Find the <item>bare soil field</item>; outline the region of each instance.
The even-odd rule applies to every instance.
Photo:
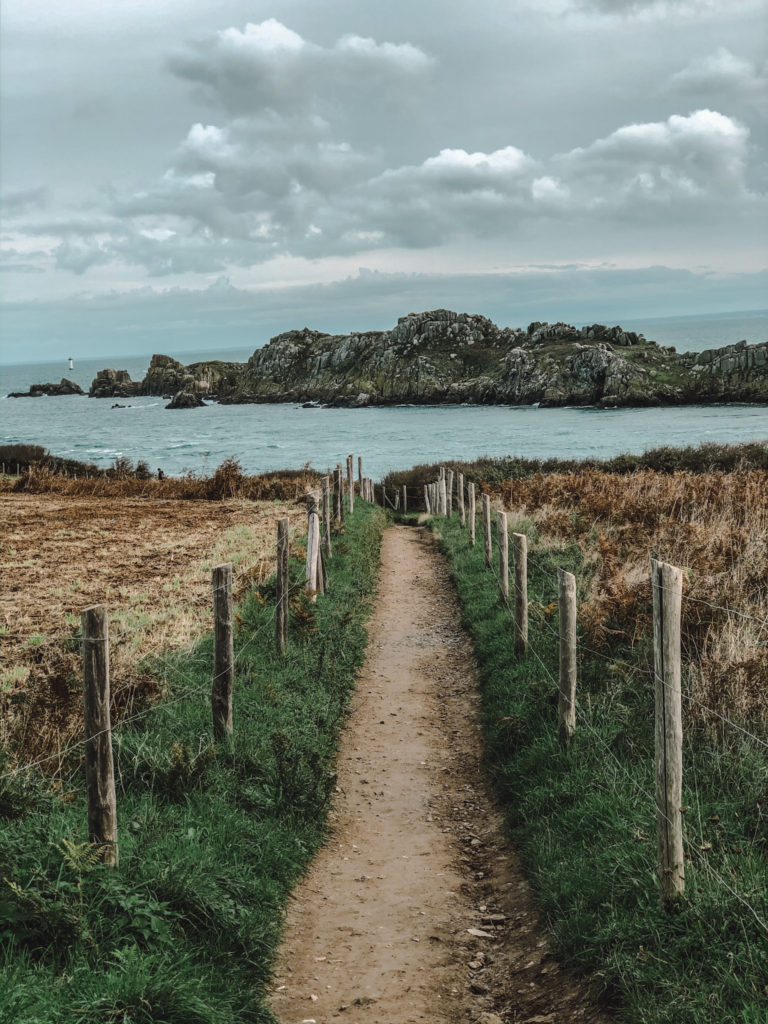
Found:
[[[143,657],[164,650],[184,648],[210,626],[210,567],[225,561],[233,562],[236,594],[274,572],[276,519],[289,515],[294,532],[305,520],[304,506],[295,502],[256,502],[235,497],[218,501],[5,492],[0,495],[1,545],[3,584],[0,596],[0,635],[3,639],[0,666],[0,745],[12,740],[16,759],[25,762],[54,752],[77,734],[80,725],[79,612],[92,603],[108,603],[110,613],[113,705],[118,716],[139,701],[152,697],[157,685],[136,670]]]

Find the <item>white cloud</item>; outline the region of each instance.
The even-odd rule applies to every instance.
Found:
[[[749,130],[745,125],[716,111],[700,110],[687,116],[673,115],[663,122],[627,125],[584,148],[577,148],[555,160],[578,197],[596,207],[616,207],[639,201],[669,203],[696,198],[707,198],[721,202],[731,202],[746,194],[744,174]]]

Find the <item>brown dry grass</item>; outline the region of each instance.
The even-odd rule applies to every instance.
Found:
[[[3,586],[0,601],[2,656],[0,663],[0,745],[11,744],[16,760],[24,763],[62,748],[80,732],[80,653],[75,637],[82,608],[94,603],[108,603],[110,612],[112,694],[116,717],[157,696],[157,683],[136,671],[141,660],[149,654],[186,647],[210,625],[210,566],[225,561],[233,561],[236,593],[274,572],[276,518],[288,515],[295,533],[302,530],[305,518],[304,506],[295,501],[257,503],[238,496],[217,500],[179,500],[163,496],[167,488],[153,480],[152,496],[121,496],[122,487],[139,481],[112,481],[110,496],[82,494],[82,484],[106,484],[102,481],[75,481],[58,478],[49,490],[36,493],[8,490],[1,493]],[[296,479],[290,488],[297,498],[304,492],[303,481]],[[80,492],[68,493],[67,485],[81,484]]]
[[[607,650],[618,644],[636,647],[652,633],[649,560],[652,555],[684,569],[683,641],[689,688],[688,721],[713,725],[719,720],[701,706],[738,721],[768,724],[768,511],[768,473],[761,471],[722,473],[658,473],[646,470],[622,476],[595,470],[546,474],[504,483],[499,497],[519,515],[531,517],[543,540],[560,543],[577,540],[593,577],[579,617],[590,644]]]

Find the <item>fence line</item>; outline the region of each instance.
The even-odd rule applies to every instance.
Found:
[[[575,699],[574,707],[583,724],[598,741],[628,780],[646,799],[650,808],[656,804],[655,797],[634,779],[589,720],[579,701]],[[746,900],[727,883],[708,861],[703,852],[697,848],[690,838],[683,835],[683,841],[701,861],[709,872],[749,911],[763,930],[768,934],[768,924]],[[558,689],[558,682],[534,646],[529,643],[528,650],[535,658],[554,687]],[[505,601],[504,608],[514,624],[514,612],[509,601]],[[656,810],[671,824],[670,820],[657,806]],[[703,842],[704,836],[701,831],[698,836]],[[493,565],[491,569],[495,576]]]

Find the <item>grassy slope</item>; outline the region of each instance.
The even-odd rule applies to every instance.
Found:
[[[95,864],[86,840],[84,792],[77,763],[59,793],[28,772],[0,783],[0,1020],[16,1024],[93,1022],[207,1024],[270,1021],[262,996],[279,935],[281,909],[292,886],[322,838],[328,801],[334,786],[332,766],[336,738],[366,643],[365,624],[375,583],[383,514],[361,502],[336,544],[330,567],[332,590],[313,607],[297,598],[287,658],[279,659],[274,652],[274,601],[268,587],[250,595],[239,609],[235,648],[238,664],[234,706],[234,741],[217,749],[210,745],[211,637],[190,654],[155,664],[170,697],[137,723],[114,734],[121,866],[113,873]],[[300,581],[304,567],[294,560],[291,578]]]
[[[579,546],[536,549],[530,570],[531,654],[516,664],[512,655],[512,625],[508,611],[500,606],[495,575],[484,567],[481,535],[474,550],[456,521],[434,520],[449,558],[481,669],[488,766],[507,810],[509,826],[549,918],[560,956],[578,968],[595,972],[627,1024],[764,1024],[768,1017],[768,936],[739,898],[768,920],[766,799],[768,772],[764,748],[742,736],[725,749],[693,735],[685,738],[685,793],[688,853],[686,898],[677,913],[667,914],[660,908],[655,873],[656,838],[653,802],[653,696],[650,678],[641,683],[614,670],[622,654],[615,650],[610,663],[581,651],[578,732],[569,754],[560,752],[556,736],[557,619],[545,610],[557,597],[556,566],[576,573],[583,599],[589,582]],[[511,523],[510,529],[534,534],[530,522]]]

